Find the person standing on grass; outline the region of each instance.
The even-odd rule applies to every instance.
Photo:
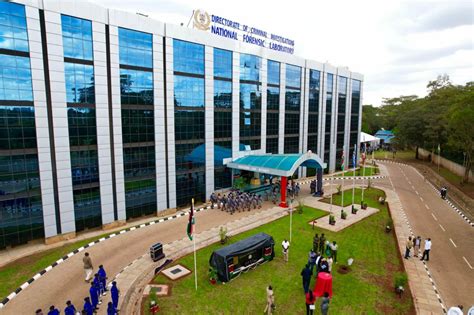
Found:
[[[429,238],[425,240],[424,251],[421,259],[419,260],[424,260],[429,261],[429,255],[431,248],[431,239]]]
[[[313,239],[313,250],[314,252],[318,252],[320,250],[319,245],[319,237],[317,233],[316,233]]]
[[[84,255],[83,260],[83,266],[85,273],[85,281],[88,282],[90,281],[91,276],[93,272],[93,267],[91,259],[88,252],[87,251]]]
[[[326,239],[324,233],[322,233],[320,238],[319,241],[319,251],[322,255],[324,252]]]
[[[336,242],[337,241],[333,241],[332,245],[331,243],[330,246],[331,252],[331,256],[333,259],[334,263],[338,264],[337,263],[337,254],[338,246]]]
[[[306,265],[301,272],[302,279],[304,292],[307,293],[309,289],[310,279],[311,281],[312,272],[310,269],[308,264],[306,264]]]
[[[288,240],[287,242],[287,239],[284,239],[283,243],[282,241],[282,249],[283,255],[285,262],[288,262],[288,256],[289,248],[290,244]]]
[[[328,264],[328,273],[331,273],[332,269],[333,262],[333,258],[331,257],[330,256],[327,260]]]
[[[90,301],[90,299],[91,298],[88,297],[84,298],[84,304],[82,314],[89,315],[93,315],[94,311],[95,311],[93,306]]]
[[[323,315],[327,315],[328,313],[330,299],[329,298],[329,293],[327,292],[325,292],[323,298],[322,296],[321,305],[321,314]]]
[[[117,310],[118,306],[119,296],[119,291],[117,287],[117,282],[115,281],[112,282],[111,292],[111,296],[114,308]]]
[[[316,300],[316,296],[314,296],[312,291],[310,290],[305,294],[306,300],[306,314],[309,315],[313,315],[315,307],[314,306]]]
[[[316,263],[317,255],[312,248],[309,253],[308,261],[311,271],[312,274],[313,272],[313,270]]]
[[[412,240],[411,235],[406,242],[406,249],[404,257],[406,259],[408,259],[410,255],[410,251],[412,247]]]
[[[64,310],[64,314],[67,315],[76,315],[76,309],[74,305],[72,304],[70,300],[69,299],[66,303],[66,308]]]
[[[275,306],[274,305],[274,297],[273,290],[271,285],[270,284],[267,288],[266,293],[267,291],[267,303],[264,312],[265,313],[268,315],[272,314],[272,311]]]

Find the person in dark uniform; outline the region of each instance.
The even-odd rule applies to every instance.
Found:
[[[319,237],[317,233],[316,233],[313,239],[313,251],[318,252],[320,250],[319,245]]]
[[[107,311],[107,315],[116,315],[117,313],[115,307],[113,306],[113,302],[109,302],[108,304]]]
[[[96,286],[94,282],[92,282],[89,291],[90,295],[90,299],[93,309],[98,309],[99,299],[99,291]]]
[[[66,304],[67,305],[65,309],[64,310],[64,314],[67,315],[76,315],[76,310],[75,306],[70,302],[72,301],[67,301]]]
[[[319,241],[319,252],[324,253],[325,248],[325,244],[326,240],[324,233],[322,233],[320,238]]]
[[[90,299],[91,298],[88,297],[84,298],[85,303],[84,304],[82,313],[86,315],[93,315],[94,311],[94,308],[90,301]]]
[[[98,272],[100,285],[101,294],[105,296],[107,291],[106,282],[107,277],[106,272],[102,264],[101,266],[100,264]]]
[[[111,291],[111,295],[114,308],[117,310],[119,298],[119,290],[118,290],[116,281],[113,281],[112,284]]]
[[[306,265],[301,272],[302,279],[304,292],[307,293],[309,289],[310,279],[311,281],[312,272],[310,269],[308,264],[306,264]]]
[[[59,315],[60,313],[58,309],[54,307],[56,306],[52,305],[51,305],[49,309],[48,315]]]

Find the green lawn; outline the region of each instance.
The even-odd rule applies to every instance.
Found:
[[[383,191],[371,189],[366,192],[366,202],[373,207],[379,207],[381,211],[338,233],[334,233],[317,228],[313,231],[308,222],[328,214],[320,210],[306,207],[303,214],[293,214],[293,237],[289,255],[289,264],[282,260],[280,247],[283,239],[289,237],[289,220],[288,216],[238,235],[231,238],[232,243],[259,232],[264,232],[273,236],[275,240],[276,255],[275,259],[241,276],[226,284],[211,285],[208,280],[209,258],[213,250],[220,248],[221,244],[214,244],[197,252],[198,278],[199,287],[197,293],[194,288],[194,274],[174,282],[159,274],[153,282],[171,284],[171,296],[157,298],[152,294],[144,304],[149,305],[150,298],[156,299],[163,313],[170,314],[255,314],[262,313],[265,307],[266,287],[270,284],[274,287],[276,314],[305,314],[304,295],[300,273],[307,261],[308,252],[312,246],[313,234],[324,232],[328,240],[337,241],[339,245],[338,259],[341,265],[351,256],[355,259],[351,272],[344,275],[334,272],[333,289],[334,295],[330,305],[330,314],[337,314],[414,314],[413,301],[408,293],[400,300],[392,290],[394,274],[403,270],[394,235],[384,233],[384,227],[389,217],[386,205],[379,205],[377,198]],[[193,254],[174,261],[193,269]],[[310,287],[314,287],[313,280]]]
[[[107,233],[102,235],[61,246],[57,248],[52,249],[36,254],[31,255],[20,259],[0,268],[0,298],[2,299],[15,290],[21,285],[32,277],[38,272],[42,270],[70,252],[95,240],[97,240],[111,233]]]
[[[379,170],[378,167],[365,167],[365,174],[364,171],[364,167],[362,167],[355,170],[355,176],[373,176],[379,174]],[[344,176],[354,176],[354,171],[352,170],[350,170],[346,172],[345,171]],[[339,174],[335,176],[337,177],[341,177],[342,175],[343,174]]]
[[[378,202],[378,198],[381,196],[385,196],[384,192],[380,190],[372,188],[369,188],[364,190],[364,200],[370,207],[379,208],[381,206]],[[348,206],[352,204],[352,189],[344,190],[344,206]],[[359,187],[354,190],[354,203],[359,206],[361,202],[361,195],[362,191]],[[340,194],[333,194],[333,205],[340,206],[341,204],[342,193]],[[330,198],[324,198],[320,201],[330,203]]]
[[[415,151],[411,150],[405,150],[403,151],[396,151],[395,158],[396,159],[406,160],[410,160],[415,159]],[[393,159],[394,157],[393,152],[389,151],[382,150],[378,150],[374,152],[374,157],[377,159]],[[372,155],[368,155],[369,158]]]

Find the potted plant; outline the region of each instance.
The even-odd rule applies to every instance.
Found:
[[[335,216],[331,214],[329,217],[329,224],[331,225],[335,225],[336,222],[335,217]]]
[[[303,212],[304,205],[302,201],[299,198],[298,201],[298,206],[296,208],[298,209],[296,209],[298,214],[302,214]]]
[[[358,209],[353,205],[352,206],[351,213],[353,214],[357,214]]]
[[[385,229],[386,233],[390,233],[392,229],[393,225],[393,220],[390,218],[388,218]]]
[[[341,210],[341,219],[344,219],[344,221],[347,217],[347,213],[343,210]]]
[[[408,282],[408,278],[406,273],[404,272],[398,272],[400,273],[396,273],[394,279],[394,285],[395,293],[399,295],[400,299],[402,295]]]
[[[367,208],[367,203],[366,203],[363,201],[361,201],[361,208],[362,210],[366,210]]]
[[[209,268],[209,275],[210,283],[214,285],[217,283],[217,273],[215,269],[213,268]]]
[[[222,226],[221,225],[219,232],[220,239],[220,243],[223,245],[227,243],[228,239],[227,232],[227,228],[226,228]]]
[[[335,194],[340,195],[342,191],[342,186],[340,183],[337,187],[337,193]]]

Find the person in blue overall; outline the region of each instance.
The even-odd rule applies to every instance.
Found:
[[[96,273],[94,276],[93,283],[95,287],[96,287],[98,291],[98,295],[101,296],[104,292],[100,278],[99,273]]]
[[[94,283],[93,281],[91,284],[91,286],[89,291],[90,295],[90,300],[94,310],[98,308],[99,300],[99,292],[97,288]]]
[[[54,307],[56,306],[52,305],[51,305],[49,309],[48,315],[59,315],[60,313],[58,309]]]
[[[91,304],[90,299],[91,298],[87,297],[83,299],[85,300],[82,313],[86,315],[93,315],[94,311],[93,305]]]
[[[67,306],[66,307],[64,310],[64,314],[67,315],[76,315],[76,311],[77,312],[75,307],[71,302],[69,299],[66,303]]]
[[[107,311],[107,315],[116,315],[117,313],[115,308],[112,302],[109,302],[108,304]]]
[[[106,295],[107,288],[106,286],[106,282],[107,276],[105,271],[102,264],[101,266],[100,264],[98,272],[100,284],[101,286],[101,291],[102,295]]]
[[[119,297],[119,290],[118,290],[116,281],[113,281],[112,284],[111,291],[111,295],[114,308],[117,309],[118,305]]]

